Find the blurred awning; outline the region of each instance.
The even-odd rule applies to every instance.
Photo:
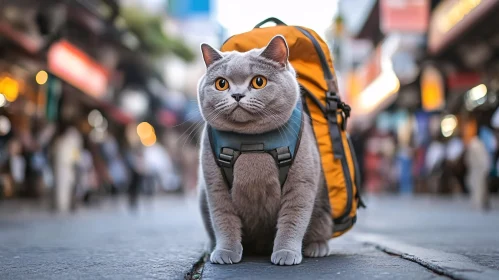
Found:
[[[95,98],[100,99],[104,98],[108,90],[108,86],[110,75],[110,71],[102,66],[77,47],[65,40],[61,40],[51,45],[48,51],[47,58],[48,70],[52,73],[73,86],[79,89],[83,92],[92,96]]]
[[[80,90],[77,94],[79,99],[84,102],[89,106],[99,108],[105,112],[113,119],[117,122],[125,125],[135,120],[134,117],[118,106],[113,104],[108,94],[111,72],[89,56],[82,50],[65,40],[61,40],[52,44],[49,49],[47,55],[47,70],[74,88]]]
[[[375,49],[369,58],[366,62],[351,73],[351,82],[357,85],[348,92],[348,101],[352,108],[352,120],[364,116],[369,116],[388,106],[393,102],[400,87],[400,83],[394,71],[390,55],[385,51],[383,51],[384,45],[380,44]]]
[[[428,50],[431,55],[436,56],[443,54],[448,48],[455,47],[457,42],[462,41],[466,36],[471,43],[472,40],[481,41],[485,38],[492,38],[489,35],[498,33],[496,27],[499,23],[499,17],[496,16],[499,12],[499,0],[444,0],[435,9],[431,17],[428,39]]]
[[[31,54],[35,54],[42,48],[43,44],[43,40],[39,37],[31,36],[25,33],[14,28],[6,21],[0,21],[0,36],[4,37],[8,39],[16,44],[26,51]]]

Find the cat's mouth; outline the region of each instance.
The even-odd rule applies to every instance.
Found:
[[[258,116],[257,112],[253,112],[250,108],[246,108],[245,106],[240,103],[238,103],[231,109],[229,111],[227,115],[234,121],[240,123],[244,123],[252,121],[254,121],[256,116]]]
[[[239,109],[251,114],[254,113],[240,104],[242,103],[237,103],[231,111],[230,114],[231,114],[235,111]]]

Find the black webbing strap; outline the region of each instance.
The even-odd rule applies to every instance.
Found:
[[[347,226],[352,205],[353,191],[353,183],[350,176],[350,172],[345,153],[340,129],[345,131],[347,118],[349,117],[350,111],[350,107],[343,102],[337,94],[338,89],[334,75],[332,73],[325,55],[319,43],[312,34],[305,29],[300,27],[296,27],[299,31],[307,37],[313,44],[320,61],[324,76],[327,86],[325,115],[328,122],[330,136],[333,148],[333,152],[334,158],[340,160],[344,174],[345,182],[347,186],[347,194],[348,198],[344,213],[338,218],[334,220],[335,224],[344,224]],[[343,119],[341,127],[338,123],[337,116],[339,110]]]
[[[293,160],[289,147],[285,146],[287,147],[281,147],[271,151],[269,151],[269,154],[273,157],[276,162],[278,168],[279,176],[279,180],[282,188],[287,178],[288,173]]]
[[[337,120],[338,100],[340,99],[332,93],[328,92],[326,98],[326,112],[327,118],[329,125],[329,130],[332,143],[333,147],[334,159],[341,159],[344,157],[344,153],[341,134]]]
[[[340,159],[344,157],[344,153],[341,135],[337,118],[338,109],[343,109],[344,106],[336,92],[337,91],[334,76],[331,71],[323,51],[322,50],[318,41],[306,30],[300,27],[295,27],[312,42],[321,63],[321,67],[328,87],[328,91],[326,97],[326,111],[325,113],[329,123],[329,130],[334,152],[334,156],[336,159]],[[346,117],[343,117],[343,125],[345,125]]]
[[[230,148],[222,148],[222,150],[219,155],[218,164],[220,167],[222,171],[224,177],[229,187],[231,187],[233,183],[233,167],[240,153],[237,151]]]
[[[232,189],[234,178],[234,164],[242,153],[269,153],[274,159],[278,168],[279,179],[281,187],[283,187],[287,178],[291,166],[299,148],[303,129],[304,116],[303,109],[295,110],[291,117],[295,116],[297,111],[300,115],[300,122],[295,124],[299,124],[299,131],[298,135],[291,134],[293,138],[297,136],[296,138],[285,143],[279,142],[268,143],[266,150],[265,138],[257,141],[244,138],[240,139],[236,137],[236,140],[230,141],[222,141],[222,145],[218,146],[218,138],[213,134],[218,133],[211,126],[207,125],[207,130],[211,148],[215,161],[221,170],[222,175],[229,188]],[[226,140],[229,138],[222,138]],[[280,147],[278,145],[285,145]],[[299,103],[297,106],[301,106]]]
[[[263,148],[263,144],[252,144],[248,145],[241,145],[241,150],[239,151],[235,150],[231,148],[224,147],[219,155],[218,164],[222,171],[224,177],[230,189],[231,189],[233,185],[234,175],[234,169],[233,168],[236,161],[241,154],[248,153],[262,153],[266,152]],[[283,186],[287,178],[291,164],[293,160],[288,146],[282,147],[267,152],[273,157],[276,162],[278,168],[280,185]]]
[[[327,84],[328,90],[330,92],[332,92],[336,94],[337,90],[337,87],[335,78],[331,71],[325,55],[321,48],[319,42],[315,39],[313,35],[305,29],[301,27],[296,26],[296,28],[310,40],[314,46],[315,49],[320,61],[322,70],[323,70],[324,78]]]

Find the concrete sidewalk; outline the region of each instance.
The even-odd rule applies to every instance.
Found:
[[[206,263],[202,274],[202,279],[218,280],[219,279],[280,279],[322,279],[326,280],[331,279],[350,279],[355,280],[366,279],[446,279],[446,277],[440,276],[425,268],[415,263],[410,262],[398,257],[387,254],[370,245],[365,245],[355,241],[348,236],[331,242],[333,249],[329,257],[321,258],[304,258],[302,264],[294,266],[278,266],[271,264],[270,258],[260,258],[243,257],[242,263],[231,265],[215,265],[210,263]]]
[[[358,224],[352,234],[359,241],[378,246],[378,248],[394,253],[409,255],[419,259],[428,266],[433,266],[437,270],[457,278],[474,279],[499,279],[499,200],[496,196],[492,202],[492,211],[484,212],[473,209],[467,197],[422,197],[384,196],[376,197],[366,197],[369,209],[360,214]],[[467,261],[467,265],[460,263]],[[490,278],[486,275],[494,275]]]
[[[0,215],[0,279],[125,279],[183,279],[202,255],[205,237],[195,200],[176,197],[163,197],[150,200],[144,198],[139,201],[139,208],[137,212],[131,213],[124,198],[117,201],[108,201],[97,208],[82,209],[74,214],[50,214],[45,208],[33,213],[34,207],[23,210],[20,214]]]
[[[12,205],[0,204],[0,279],[182,279],[192,269],[202,256],[206,237],[201,221],[195,197],[175,197],[141,198],[137,212],[130,212],[125,199],[111,200],[95,208],[82,209],[74,214],[52,214],[33,205],[18,210]],[[494,200],[492,212],[484,213],[473,210],[467,201],[462,199],[389,196],[373,197],[365,197],[368,207],[358,212],[358,223],[351,232],[331,241],[331,256],[319,259],[305,259],[300,266],[284,267],[272,265],[269,257],[258,258],[244,257],[241,263],[233,265],[213,265],[206,262],[191,279],[292,279],[427,279],[442,278],[463,279],[499,279],[499,200]]]
[[[242,263],[230,266],[214,265],[206,262],[202,279],[369,279],[377,278],[386,279],[425,279],[445,277],[456,279],[499,279],[499,201],[495,198],[492,212],[484,213],[472,209],[466,198],[453,198],[386,196],[364,198],[369,207],[358,211],[358,223],[352,231],[339,238],[331,240],[332,256],[320,259],[305,259],[301,265],[290,267],[282,267],[271,265],[269,258],[243,258]]]

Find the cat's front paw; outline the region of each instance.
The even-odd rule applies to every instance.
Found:
[[[298,252],[292,250],[282,249],[280,250],[272,253],[271,257],[271,261],[273,264],[280,265],[293,265],[300,264],[302,260],[302,253]]]
[[[221,249],[216,249],[211,253],[210,258],[211,263],[222,264],[233,264],[238,263],[241,261],[242,257],[242,246],[241,246],[235,250]]]
[[[315,258],[320,257],[325,257],[329,255],[329,249],[328,242],[326,241],[321,241],[317,242],[313,242],[305,246],[304,252],[304,256],[307,257],[311,257]]]

